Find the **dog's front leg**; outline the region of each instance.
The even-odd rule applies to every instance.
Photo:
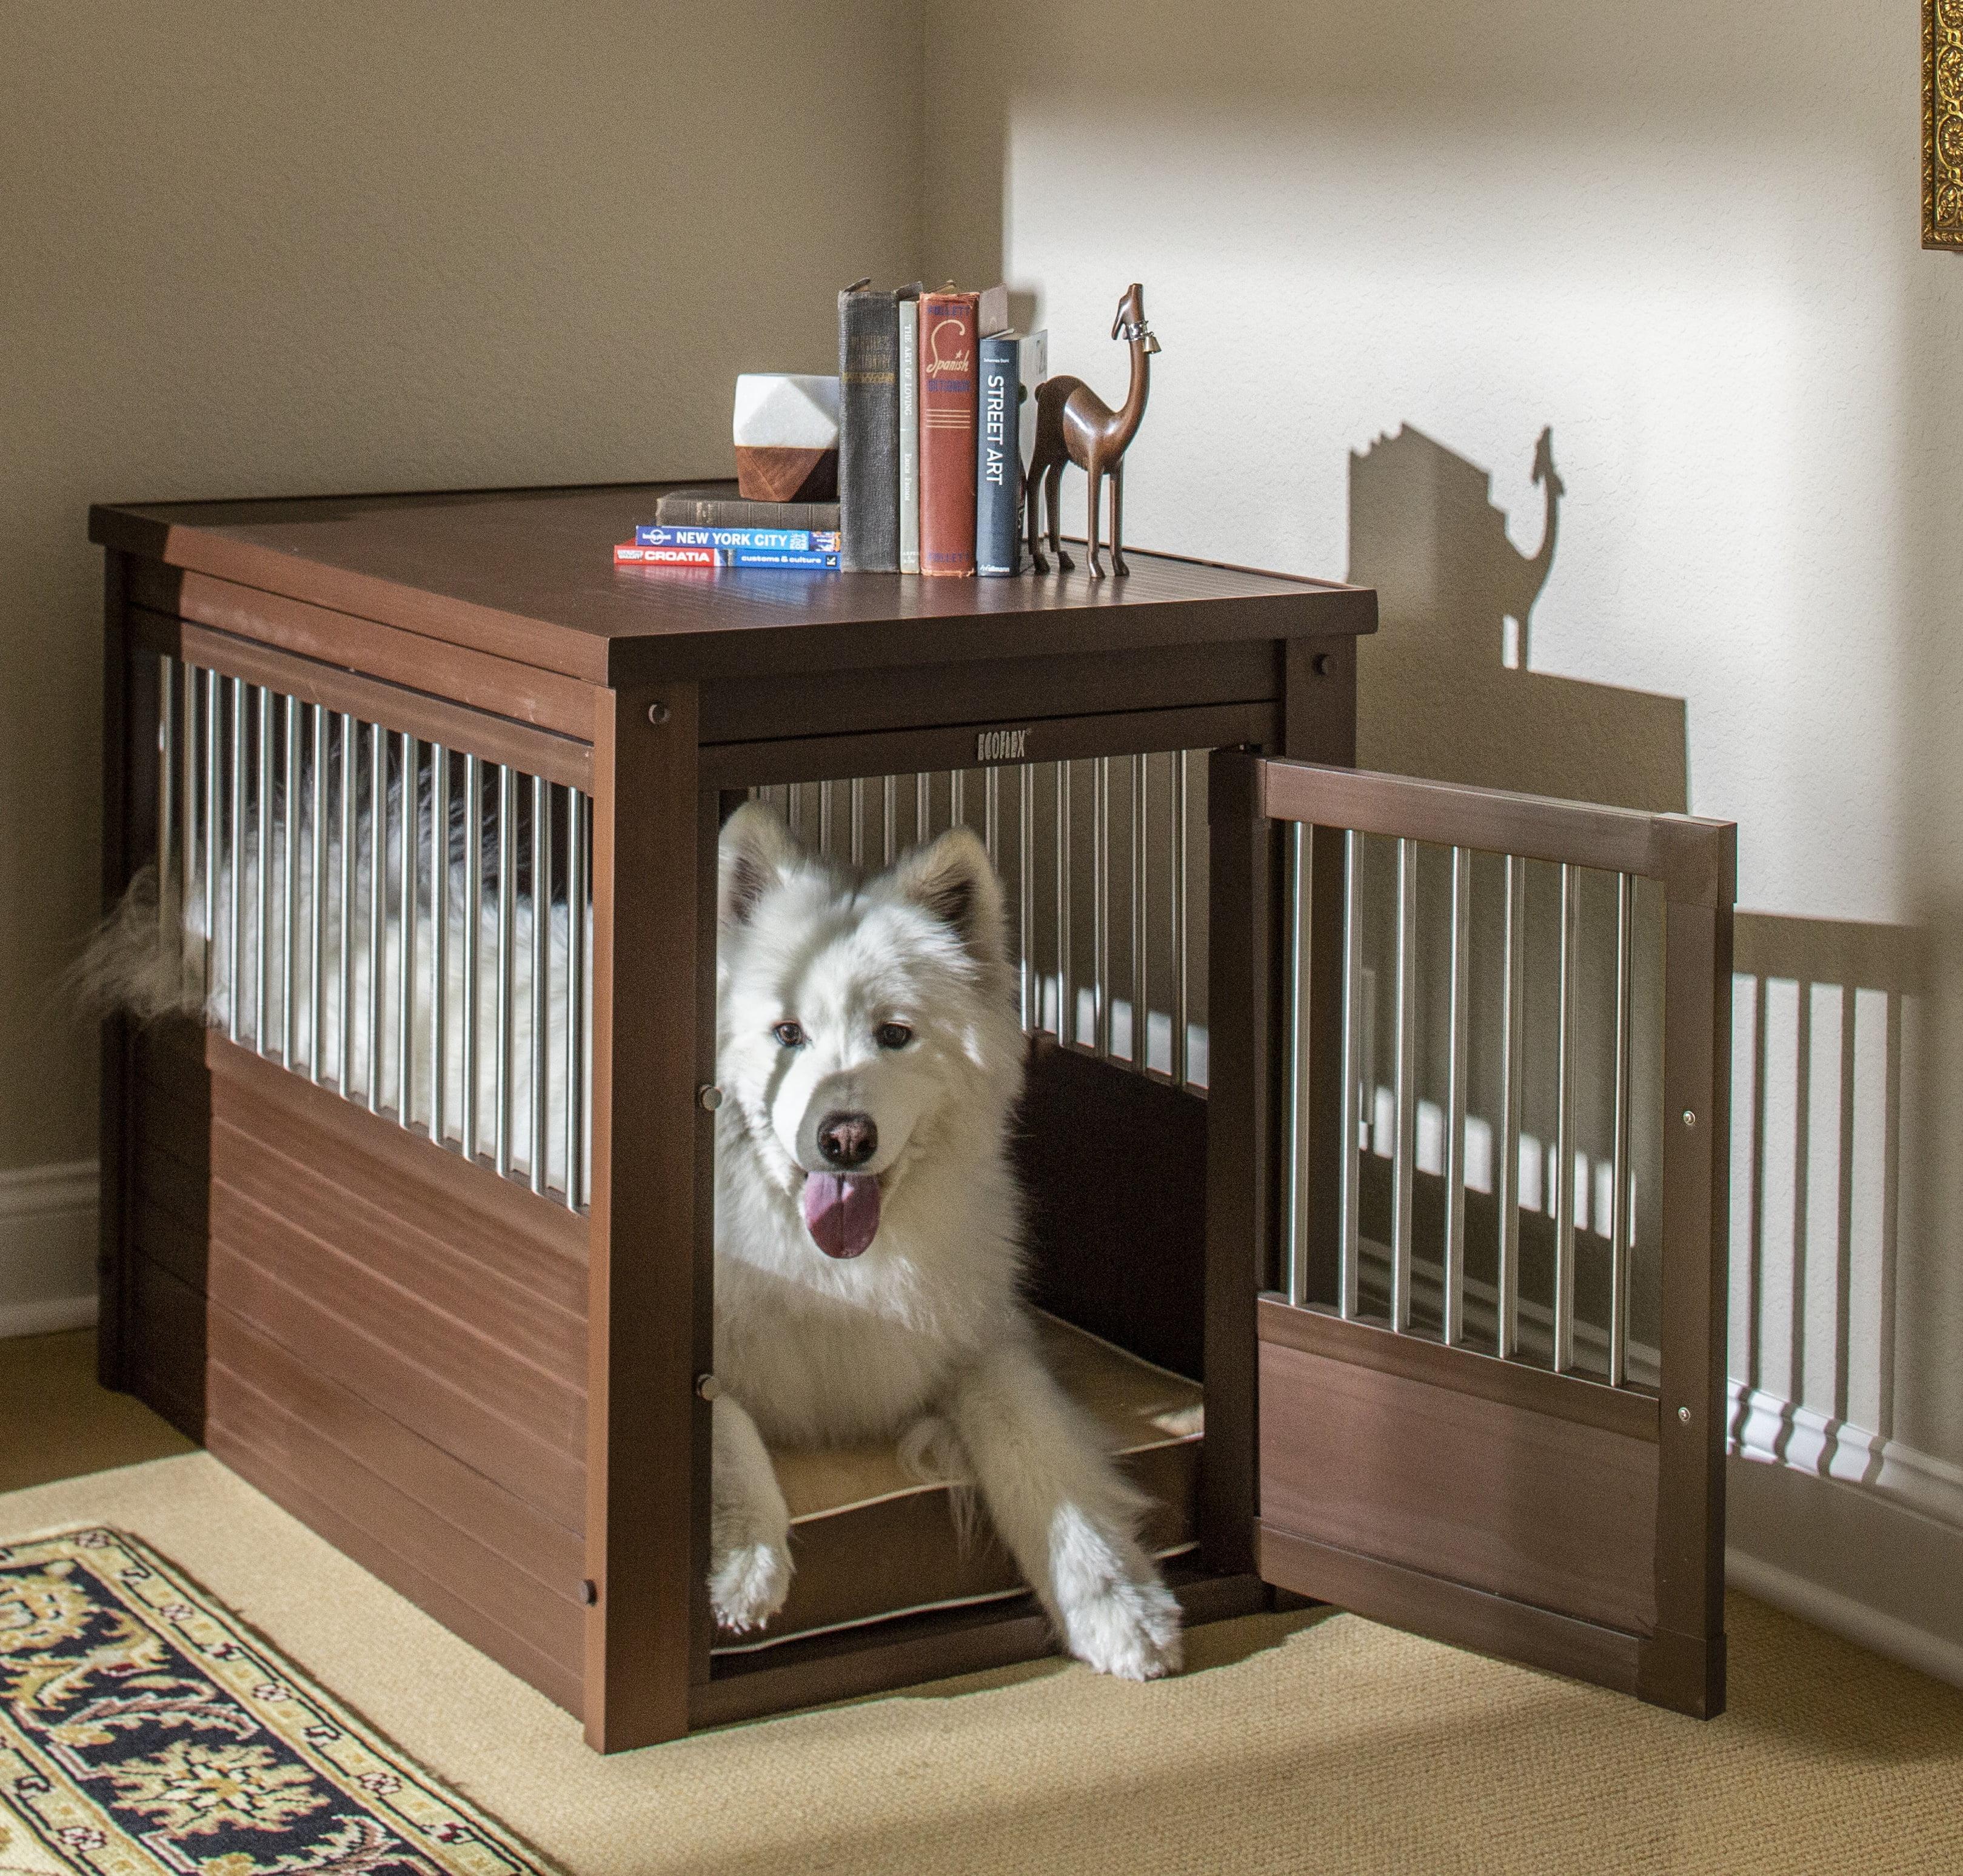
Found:
[[[1013,1344],[982,1358],[956,1388],[949,1409],[994,1523],[1074,1654],[1096,1669],[1141,1680],[1177,1670],[1181,1658],[1180,1608],[1134,1534],[1143,1503],[1101,1448],[1094,1428],[1057,1386],[1032,1350]]]
[[[717,1625],[738,1634],[762,1626],[783,1606],[791,1578],[788,1508],[761,1435],[748,1413],[726,1393],[713,1400],[712,1411],[713,1441],[711,1560],[708,1586]]]

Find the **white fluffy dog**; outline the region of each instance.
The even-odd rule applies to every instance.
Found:
[[[1000,883],[980,840],[959,826],[869,880],[855,880],[801,848],[771,810],[751,803],[733,816],[722,835],[719,993],[716,1370],[711,1597],[719,1624],[739,1632],[764,1624],[783,1603],[791,1573],[788,1512],[765,1445],[892,1438],[907,1453],[934,1452],[977,1484],[994,1523],[1072,1653],[1097,1669],[1138,1679],[1175,1670],[1180,1662],[1180,1611],[1134,1534],[1140,1506],[1084,1418],[1042,1366],[1020,1296],[1022,1204],[1007,1156],[1007,1131],[1021,1089],[1025,1041],[1014,1012]]]
[[[1042,1368],[1020,1299],[1022,1204],[1007,1154],[1007,1132],[1021,1089],[1025,1041],[1014,1010],[1000,883],[981,841],[959,827],[869,880],[856,880],[802,848],[772,811],[751,803],[735,814],[722,835],[719,946],[716,1336],[711,1598],[718,1624],[738,1633],[759,1627],[783,1606],[792,1572],[787,1508],[764,1445],[892,1439],[908,1461],[978,1485],[995,1525],[1073,1653],[1099,1669],[1142,1679],[1178,1668],[1180,1611],[1134,1534],[1144,1505],[1105,1453],[1095,1430]],[[234,983],[252,980],[257,941],[214,960],[210,996],[189,983],[174,949],[160,942],[155,877],[146,872],[93,942],[78,974],[91,1002],[152,1018],[175,1009],[223,1025]],[[517,1003],[520,1023],[528,1003],[530,901],[517,905]],[[329,1079],[341,1072],[338,992],[322,1025]],[[427,986],[418,987],[416,1076],[428,1086]],[[353,1050],[353,1071],[395,1080],[387,1024],[376,1064]],[[392,977],[400,911],[385,906],[385,981]],[[459,922],[450,948],[452,1009],[463,1009]],[[363,1006],[368,960],[357,955],[351,1009]],[[184,905],[186,931],[202,936],[200,893]],[[460,1057],[446,1065],[453,1113],[460,1091]],[[563,906],[550,909],[554,951],[564,945]],[[338,976],[337,939],[330,941],[326,982]],[[548,1058],[556,1076],[564,1050],[553,1034]],[[518,1090],[521,1138],[531,1095]]]

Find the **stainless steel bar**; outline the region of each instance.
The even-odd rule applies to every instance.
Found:
[[[344,1098],[354,1099],[353,1066],[354,1035],[354,978],[356,928],[357,817],[356,803],[360,744],[357,721],[351,714],[341,714],[339,903],[338,914],[339,992],[337,1017],[337,1067],[339,1089]]]
[[[202,986],[207,1009],[217,986],[219,887],[223,845],[222,829],[220,733],[223,710],[221,680],[215,669],[204,672],[204,771],[203,858],[203,862],[204,950]]]
[[[517,880],[516,774],[509,764],[501,765],[499,788],[498,932],[494,1102],[494,1159],[499,1175],[509,1175],[512,1162],[513,1091]]]
[[[1040,1028],[1040,1011],[1036,1005],[1036,985],[1034,967],[1035,861],[1033,797],[1034,765],[1026,762],[1019,767],[1018,806],[1018,883],[1019,918],[1018,943],[1022,1024],[1026,1034]]]
[[[1497,1214],[1496,1352],[1500,1358],[1514,1358],[1519,1352],[1520,1225],[1519,1174],[1525,1031],[1526,861],[1511,855],[1505,857],[1504,967],[1502,991],[1500,1111],[1501,1127],[1494,1176]]]
[[[450,924],[451,912],[451,870],[450,859],[450,753],[444,745],[433,744],[432,752],[431,1005],[430,1012],[431,1079],[429,1137],[440,1146],[447,1140]]]
[[[581,1206],[584,1185],[585,1092],[585,1042],[588,1025],[585,999],[587,911],[587,798],[576,788],[568,788],[565,999],[564,1031],[565,1160],[564,1188],[567,1205],[575,1211]]]
[[[549,784],[542,778],[532,778],[532,835],[530,845],[531,973],[528,1008],[529,1041],[528,1168],[532,1190],[543,1195],[548,1188],[546,1149],[549,1136],[549,1023],[551,912],[549,835],[552,826]]]
[[[1093,782],[1093,920],[1094,932],[1093,1041],[1098,1057],[1108,1060],[1111,1052],[1112,996],[1110,890],[1110,758],[1100,756],[1095,760]]]
[[[915,778],[915,819],[914,844],[924,843],[930,835],[932,820],[931,777],[927,772],[917,772]]]
[[[1001,768],[993,766],[985,771],[984,789],[984,846],[999,872],[1000,861],[1001,808]]]
[[[1149,1067],[1148,892],[1147,840],[1149,758],[1138,754],[1131,758],[1130,837],[1131,853],[1130,924],[1131,977],[1129,1057],[1133,1066],[1142,1071]]]
[[[1189,1080],[1187,899],[1187,839],[1188,793],[1187,752],[1180,749],[1172,754],[1171,841],[1169,877],[1173,971],[1170,1073],[1175,1085],[1183,1089]]]
[[[959,768],[949,771],[949,827],[965,824],[966,816],[965,772]]]
[[[247,810],[246,764],[247,750],[246,685],[242,678],[231,679],[230,789],[232,811],[228,842],[230,941],[228,971],[226,1031],[229,1040],[238,1042],[242,1034],[244,980],[245,822]]]
[[[311,707],[311,812],[309,868],[310,920],[309,1073],[311,1081],[319,1085],[325,1074],[325,1021],[328,855],[328,714],[325,706],[317,704]]]
[[[1633,1007],[1635,882],[1631,874],[1618,874],[1613,1124],[1609,1229],[1611,1277],[1608,1380],[1611,1386],[1625,1385],[1627,1377],[1632,1211]]]
[[[187,664],[179,665],[182,713],[180,752],[179,816],[181,829],[178,858],[178,928],[181,984],[188,990],[193,982],[189,919],[197,877],[197,865],[200,851],[197,793],[200,766],[199,730],[199,688],[196,669]],[[201,970],[196,980],[201,993],[204,985]]]
[[[481,952],[483,871],[483,764],[479,756],[465,754],[463,853],[465,896],[462,967],[463,1001],[459,1018],[461,1077],[459,1103],[461,1150],[466,1159],[476,1160],[479,1153],[479,1048],[481,1018]]]
[[[898,778],[897,775],[888,774],[882,780],[882,864],[889,867],[897,857]]]
[[[785,818],[793,835],[802,840],[803,829],[803,790],[801,784],[786,784],[787,802]]]
[[[396,819],[398,829],[397,887],[399,933],[396,981],[397,1119],[404,1129],[412,1126],[415,1105],[415,1022],[419,813],[420,741],[404,732],[399,735],[398,749],[402,776]]]
[[[1416,1176],[1415,1140],[1417,1006],[1417,842],[1401,837],[1397,842],[1398,907],[1396,917],[1395,1047],[1393,1073],[1395,1131],[1392,1159],[1391,1327],[1398,1332],[1410,1329],[1411,1318],[1414,1196]]]
[[[828,858],[831,855],[834,839],[834,798],[835,784],[829,780],[818,783],[818,846],[820,852]]]
[[[258,1053],[267,1056],[273,1040],[271,1015],[271,951],[274,935],[273,852],[274,841],[274,693],[263,685],[258,689],[258,725],[259,739],[255,847],[258,877],[254,1044]]]
[[[182,896],[175,880],[180,863],[175,852],[178,819],[175,794],[178,772],[177,681],[178,661],[168,653],[159,655],[159,699],[156,889],[159,943],[166,955],[178,955],[181,948],[181,917],[174,915],[173,906]]]
[[[1289,1039],[1286,1063],[1287,1127],[1284,1162],[1286,1188],[1284,1252],[1288,1299],[1298,1307],[1308,1304],[1309,1208],[1306,1160],[1307,1101],[1310,1054],[1310,1002],[1307,960],[1312,877],[1309,863],[1309,829],[1296,822],[1289,826],[1288,898]]]
[[[1575,1303],[1575,1056],[1579,970],[1578,941],[1579,868],[1564,864],[1561,869],[1561,924],[1558,954],[1559,1006],[1557,1036],[1557,1096],[1553,1201],[1556,1229],[1553,1306],[1553,1366],[1558,1373],[1573,1368]]]
[[[863,828],[865,813],[865,785],[863,778],[853,778],[849,784],[849,810],[850,819],[849,842],[850,859],[855,869],[863,864]]]
[[[1056,900],[1055,914],[1058,1008],[1055,1034],[1060,1044],[1073,1044],[1077,1038],[1077,988],[1075,982],[1072,922],[1072,810],[1071,765],[1066,761],[1057,762]]]
[[[1446,1201],[1441,1332],[1446,1345],[1457,1345],[1465,1337],[1465,1142],[1470,1044],[1470,971],[1471,852],[1465,847],[1454,847],[1452,855],[1450,970],[1448,1028],[1448,1092],[1444,1147],[1444,1164]]]
[[[288,696],[284,712],[285,778],[282,815],[283,912],[282,979],[283,1057],[285,1067],[294,1070],[299,1057],[299,1001],[296,989],[300,973],[295,957],[299,943],[301,782],[302,771],[301,702],[296,697]]]
[[[370,798],[368,816],[368,916],[367,993],[364,1009],[367,1052],[365,1102],[371,1113],[382,1111],[382,1047],[384,1005],[383,973],[386,947],[387,754],[386,734],[379,724],[370,724],[368,729]]]
[[[1363,1057],[1362,909],[1363,835],[1347,829],[1344,832],[1344,901],[1343,913],[1342,1031],[1340,1043],[1343,1093],[1341,1105],[1337,1236],[1339,1313],[1347,1320],[1359,1314],[1360,1126]]]

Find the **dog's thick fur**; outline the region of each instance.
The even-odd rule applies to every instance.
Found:
[[[1097,1669],[1139,1679],[1177,1669],[1180,1660],[1180,1611],[1134,1534],[1143,1506],[1104,1451],[1094,1429],[1043,1368],[1022,1301],[1021,1199],[1007,1157],[1007,1134],[1021,1089],[1025,1043],[1013,1005],[1001,885],[981,841],[959,827],[871,879],[856,879],[802,848],[772,811],[751,803],[733,816],[722,835],[719,919],[716,1334],[710,1596],[718,1624],[737,1633],[761,1627],[783,1606],[792,1573],[788,1511],[765,1446],[892,1439],[910,1463],[972,1486],[1071,1651]],[[194,993],[159,933],[155,877],[146,874],[95,938],[78,974],[91,1001],[149,1018],[175,1009],[223,1024],[231,978],[250,979],[253,954],[207,999]],[[802,1201],[807,1175],[827,1170],[817,1136],[827,1117],[844,1109],[870,1118],[879,1145],[857,1174],[877,1178],[881,1195],[876,1233],[858,1256],[827,1256],[806,1225]],[[881,1046],[879,1031],[892,1024],[910,1032],[904,1047]],[[801,1025],[802,1041],[787,1047],[776,1032],[788,1021]],[[194,892],[184,909],[194,936],[203,916]],[[413,1034],[425,1039],[428,1012],[418,1009]],[[399,914],[389,906],[390,956]]]
[[[1007,1131],[1021,1089],[1025,1041],[1014,1012],[1000,883],[980,840],[959,827],[867,881],[856,881],[800,848],[773,813],[752,803],[733,816],[722,834],[720,902],[716,1274],[712,1599],[719,1623],[737,1631],[761,1625],[782,1605],[790,1576],[787,1512],[764,1445],[883,1438],[942,1454],[978,1486],[994,1525],[1074,1653],[1097,1668],[1135,1679],[1161,1675],[1180,1664],[1179,1611],[1133,1534],[1139,1506],[1085,1420],[1042,1366],[1021,1300],[1021,1204],[1007,1153]],[[815,1244],[799,1204],[806,1175],[826,1170],[816,1136],[826,1116],[844,1110],[871,1117],[878,1149],[866,1166],[882,1189],[878,1233],[862,1255],[828,1258]],[[911,1032],[904,1047],[881,1047],[878,1032],[894,1023]],[[786,1021],[799,1025],[803,1040],[787,1047],[776,1032]]]

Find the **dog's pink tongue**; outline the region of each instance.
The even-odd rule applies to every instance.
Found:
[[[877,1178],[869,1175],[811,1172],[806,1175],[802,1196],[803,1214],[814,1242],[828,1256],[841,1259],[856,1256],[868,1248],[877,1233],[880,1210],[880,1192]]]

